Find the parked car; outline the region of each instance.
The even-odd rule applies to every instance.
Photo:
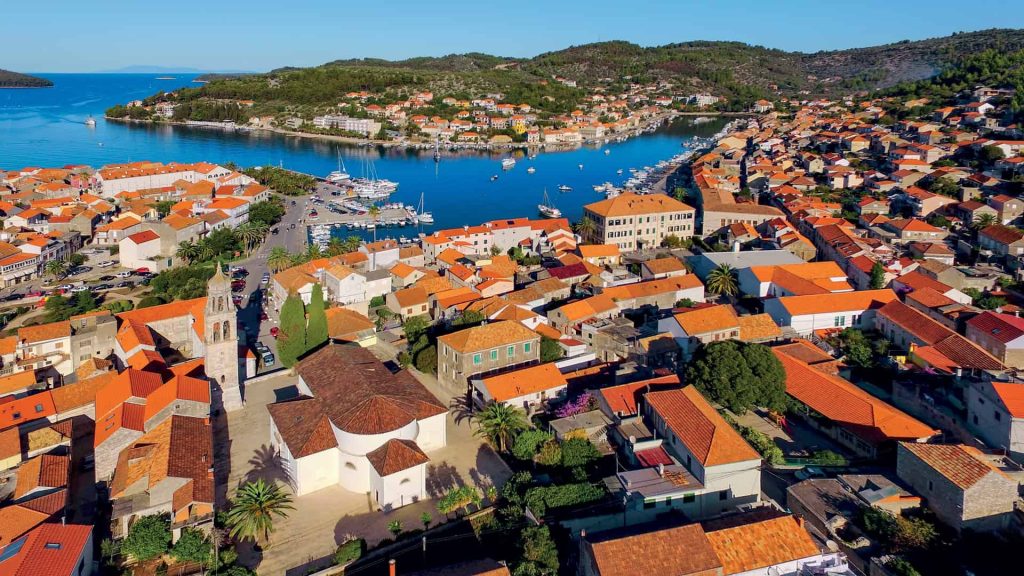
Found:
[[[135,273],[140,274],[150,273],[150,269],[147,267],[141,267],[137,269],[136,268]]]
[[[72,293],[77,293],[86,292],[90,290],[91,289],[87,286],[78,286],[73,288],[69,291]]]
[[[25,298],[24,294],[17,293],[13,293],[5,297],[4,296],[4,301],[14,301],[19,300]]]
[[[93,269],[92,267],[83,265],[76,268],[76,273],[86,273],[92,271]]]
[[[97,291],[101,291],[110,290],[113,286],[110,284],[103,283],[105,284],[99,284],[94,286],[93,289]]]
[[[105,268],[110,267],[116,265],[117,262],[116,262],[112,260],[109,260],[101,262],[96,266],[98,267]]]
[[[274,354],[268,351],[262,355],[262,362],[265,367],[273,366],[276,360]]]
[[[115,279],[115,276],[111,275],[106,275],[99,277],[99,280],[104,282],[111,281]]]
[[[70,284],[64,284],[57,287],[57,289],[61,291],[68,291],[75,287],[74,286]]]
[[[27,296],[32,297],[41,297],[45,295],[45,292],[40,290],[35,290],[27,292]]]
[[[130,271],[123,271],[118,273],[114,275],[118,278],[128,278],[132,276],[134,272]]]
[[[116,287],[119,288],[133,287],[135,283],[128,281],[123,281],[116,284]]]
[[[277,227],[271,229],[271,234],[274,235],[278,235],[279,233],[279,228]]]
[[[800,480],[805,480],[813,478],[822,478],[826,476],[823,470],[819,468],[810,466],[798,470],[795,474],[796,478]]]

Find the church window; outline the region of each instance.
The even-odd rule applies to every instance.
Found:
[[[219,341],[220,335],[220,323],[214,323],[213,328],[213,332],[212,336],[213,342],[215,342]]]
[[[227,341],[230,337],[229,330],[230,325],[229,322],[224,322],[223,327],[223,339]]]

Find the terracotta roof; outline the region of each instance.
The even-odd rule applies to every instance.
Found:
[[[495,402],[504,402],[524,396],[566,387],[567,383],[565,378],[554,363],[535,365],[482,379],[482,383]],[[499,350],[499,354],[504,352]]]
[[[890,289],[875,290],[783,297],[778,299],[779,303],[794,316],[847,311],[867,310],[880,307],[886,303],[897,298],[895,293]]]
[[[930,438],[939,432],[894,407],[864,391],[842,378],[816,369],[777,348],[772,348],[773,352],[782,363],[786,373],[786,392],[809,407],[866,440],[876,443],[890,440]]]
[[[666,376],[598,389],[597,394],[603,398],[606,404],[611,411],[613,416],[626,417],[638,414],[638,399],[648,392],[659,389],[666,389],[678,387],[680,382],[677,375]]]
[[[536,333],[517,322],[501,321],[468,328],[439,337],[438,340],[458,352],[463,353],[475,352],[528,341],[533,341],[540,338]]]
[[[156,240],[159,240],[160,236],[153,230],[144,230],[144,231],[133,234],[126,238],[136,244],[140,244]]]
[[[106,385],[116,377],[117,373],[112,370],[77,382],[52,389],[51,393],[56,411],[62,413],[94,403],[99,389]]]
[[[901,442],[900,446],[911,453],[922,461],[928,466],[960,488],[965,489],[969,488],[987,476],[992,473],[1001,474],[993,465],[986,461],[979,451],[970,447],[960,444],[924,444],[909,442]]]
[[[85,547],[90,543],[93,527],[89,525],[79,525],[55,523],[45,523],[33,529],[25,538],[24,542],[16,552],[0,564],[0,573],[4,576],[38,576],[69,575],[74,573],[79,560],[83,556]]]
[[[692,213],[695,209],[665,194],[648,194],[640,195],[628,192],[612,198],[586,205],[584,209],[604,217],[621,216],[627,216],[658,213],[687,211]]]
[[[13,495],[15,499],[20,499],[34,490],[42,488],[59,488],[68,486],[70,463],[70,457],[66,455],[60,456],[49,454],[43,454],[24,461],[18,469],[17,482]]]
[[[653,274],[663,274],[675,272],[686,272],[686,267],[678,258],[672,257],[666,257],[646,261],[641,264]]]
[[[769,314],[762,314],[743,316],[738,317],[739,333],[739,339],[745,341],[750,341],[766,339],[778,337],[782,334],[781,328],[778,327]]]
[[[1024,418],[1024,385],[1020,384],[1004,382],[991,382],[996,393],[1013,418]]]
[[[981,230],[979,234],[987,237],[998,243],[1005,244],[1010,244],[1024,239],[1024,232],[1018,229],[1002,225],[996,224],[987,227]]]
[[[906,294],[905,299],[908,301],[915,301],[927,308],[936,308],[957,303],[947,296],[931,287],[925,286],[925,287],[914,290]]]
[[[578,246],[581,257],[586,258],[611,257],[616,257],[620,255],[620,251],[618,246],[614,244],[597,244],[595,245],[582,245]]]
[[[603,294],[617,300],[646,297],[682,291],[699,287],[704,288],[698,276],[691,274],[684,275],[611,287],[604,289]]]
[[[19,427],[12,427],[0,431],[0,460],[5,460],[9,458],[17,456],[18,462],[22,461],[20,457],[22,453]]]
[[[818,556],[821,552],[808,533],[793,516],[786,515],[771,519],[744,523],[715,530],[711,529],[715,525],[714,521],[705,523],[705,531],[711,547],[721,562],[724,574],[740,574],[806,558]]]
[[[213,479],[211,471],[213,464],[212,428],[208,419],[173,414],[120,452],[110,487],[112,499],[128,495],[127,490],[137,487],[137,483],[142,481],[143,490],[152,489],[168,478],[191,480],[193,484],[194,500],[213,503]]]
[[[739,328],[739,321],[734,309],[731,305],[712,305],[710,306],[700,306],[683,310],[673,315],[675,319],[683,330],[688,336],[695,336],[707,333]]]
[[[57,514],[63,512],[67,498],[67,490],[58,490],[58,491],[18,504],[11,504],[0,508],[0,548],[6,546],[24,535],[43,523],[54,519]],[[0,573],[4,572],[0,567]]]
[[[760,459],[759,454],[744,441],[740,436],[703,397],[692,385],[679,390],[661,391],[648,393],[645,397],[650,408],[658,414],[703,467],[707,467]]]
[[[967,321],[967,325],[1002,343],[1008,343],[1024,335],[1024,319],[1014,315],[998,313],[991,311],[985,311]]]
[[[309,446],[312,437],[324,433],[324,416],[337,428],[353,434],[364,435],[380,434],[393,431],[413,421],[447,413],[447,408],[405,370],[392,374],[372,353],[358,346],[332,344],[319,349],[299,362],[296,370],[315,398],[268,405],[272,417],[294,456],[311,454]],[[334,443],[332,433],[329,440],[313,442],[315,448]],[[344,379],[338,379],[337,374],[349,375]]]
[[[999,370],[1004,368],[1001,363],[976,344],[916,309],[897,301],[891,301],[877,311],[879,317],[886,319],[923,342],[924,345],[931,346],[944,355],[956,366],[970,369]]]
[[[507,567],[490,558],[459,562],[431,569],[423,570],[410,573],[406,576],[510,576],[511,573]]]
[[[23,327],[18,329],[18,339],[23,342],[31,343],[40,342],[62,338],[70,337],[71,333],[71,325],[67,320],[62,322],[54,322],[32,326]]]
[[[24,371],[12,374],[0,378],[0,396],[10,394],[24,390],[36,384],[36,376],[33,370]]]
[[[600,576],[632,576],[638,574],[647,574],[665,576],[716,576],[721,573],[722,564],[704,531],[698,523],[681,526],[642,532],[637,529],[614,530],[586,537],[586,545],[590,550]]]
[[[382,478],[426,463],[430,460],[414,441],[397,439],[391,439],[378,448],[370,452],[366,456],[371,465]]]
[[[344,308],[331,308],[325,311],[328,325],[328,333],[331,339],[340,340],[353,341],[358,338],[359,334],[363,332],[375,332],[375,324],[366,317],[358,312]]]

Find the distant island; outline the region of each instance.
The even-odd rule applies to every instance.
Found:
[[[47,79],[6,70],[0,69],[0,88],[32,88],[53,87],[53,82]]]

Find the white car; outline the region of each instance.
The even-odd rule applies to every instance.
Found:
[[[74,286],[70,284],[62,284],[64,285],[59,285],[57,288],[60,290],[68,291],[75,287]]]
[[[97,267],[105,268],[113,266],[117,263],[116,262],[112,260],[108,260],[97,264]]]
[[[132,276],[134,272],[128,271],[122,271],[124,272],[119,272],[115,274],[116,277],[121,278],[128,278]]]
[[[78,286],[73,288],[69,291],[72,293],[77,293],[89,291],[91,289],[87,286]]]

